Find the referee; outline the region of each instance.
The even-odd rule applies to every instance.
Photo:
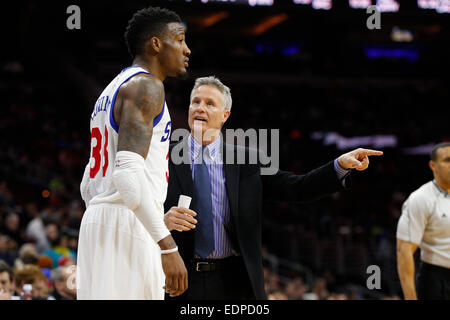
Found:
[[[436,145],[432,150],[429,164],[435,179],[425,184],[411,194],[404,204],[397,228],[397,257],[398,271],[404,296],[408,300],[423,299],[446,300],[450,299],[450,142],[445,142]],[[417,280],[417,294],[414,280],[415,268],[413,255],[418,246],[421,250],[421,262]]]

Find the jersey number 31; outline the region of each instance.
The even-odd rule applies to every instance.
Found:
[[[102,135],[100,129],[97,127],[93,127],[91,134],[91,146],[92,144],[92,140],[95,139],[96,143],[92,150],[92,157],[95,161],[94,167],[91,166],[90,171],[90,178],[94,178],[96,176],[100,169],[102,157],[101,151],[102,147]],[[104,177],[106,173],[109,164],[107,146],[108,148],[108,133],[106,125],[105,126],[104,141],[103,150],[104,162],[102,170],[103,176]]]

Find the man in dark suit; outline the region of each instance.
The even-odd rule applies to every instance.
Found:
[[[368,155],[382,155],[381,151],[362,149],[356,149],[304,175],[299,175],[275,169],[275,174],[269,175],[263,173],[267,166],[263,166],[260,161],[242,164],[237,161],[239,153],[246,155],[245,159],[250,159],[260,153],[256,150],[224,143],[220,133],[223,125],[230,115],[232,102],[230,90],[215,77],[198,78],[191,93],[188,124],[192,132],[189,136],[170,148],[168,193],[165,203],[165,222],[177,243],[182,257],[188,270],[188,290],[176,299],[266,299],[263,274],[261,235],[262,205],[264,199],[303,201],[310,201],[345,188],[350,169],[365,170],[369,165]],[[180,194],[192,197],[190,209],[177,207]]]

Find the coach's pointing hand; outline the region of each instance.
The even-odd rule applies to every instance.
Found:
[[[384,155],[382,151],[367,149],[359,148],[352,151],[342,155],[338,158],[338,162],[341,167],[345,169],[355,169],[361,171],[367,169],[369,165],[369,156],[379,156]]]

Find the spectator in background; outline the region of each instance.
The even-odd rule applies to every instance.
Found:
[[[19,296],[23,293],[23,286],[26,284],[32,284],[32,299],[38,300],[51,299],[53,298],[49,296],[49,287],[47,284],[47,278],[41,270],[37,265],[25,265],[21,268],[15,270],[14,274],[16,290]]]
[[[275,290],[277,291],[270,292],[268,295],[268,300],[288,300],[288,297],[285,293],[280,290]]]
[[[57,268],[60,264],[60,259],[64,257],[72,259],[74,261],[76,261],[76,253],[69,248],[69,242],[70,234],[67,230],[63,230],[63,231],[59,233],[59,237],[53,240],[52,239],[53,249],[44,251],[42,254],[50,257],[53,261],[53,268]]]
[[[2,233],[9,236],[10,238],[16,242],[18,246],[21,246],[24,242],[21,236],[20,231],[20,220],[19,215],[13,212],[10,212],[6,217],[3,228],[0,229],[0,233]]]
[[[13,207],[15,204],[13,196],[9,188],[7,183],[3,181],[1,181],[0,184],[0,204],[5,204],[9,206],[9,207]]]
[[[74,277],[75,268],[65,267],[59,267],[53,270],[52,269],[51,279],[54,285],[54,290],[51,295],[57,300],[76,300],[76,287],[75,282],[73,277]]]
[[[281,281],[279,276],[277,272],[272,272],[268,267],[264,267],[264,289],[267,294],[268,299],[271,300],[286,300],[288,299],[287,295],[283,292],[283,287],[282,289]]]
[[[0,259],[5,261],[10,266],[14,265],[14,262],[17,256],[16,252],[12,249],[14,249],[14,245],[12,242],[16,243],[12,240],[6,235],[0,234]]]
[[[68,219],[67,226],[69,229],[74,230],[78,233],[78,231],[80,228],[82,218],[84,211],[84,205],[85,204],[80,201],[76,200],[74,202],[73,200],[71,205]]]
[[[52,248],[47,238],[44,223],[40,216],[40,212],[37,209],[35,204],[30,203],[26,205],[27,212],[31,215],[32,219],[27,225],[25,235],[26,233],[27,238],[35,242],[36,244],[36,249],[39,253]]]
[[[307,292],[307,288],[302,278],[298,277],[296,277],[290,281],[289,281],[286,287],[286,293],[289,300],[304,300],[304,296]]]
[[[52,270],[53,260],[49,257],[45,255],[41,255],[39,258],[38,265],[41,269],[41,270],[47,278],[48,279],[50,279]]]
[[[349,296],[351,295],[351,292],[345,288],[339,288],[335,291],[337,292],[332,292],[327,298],[327,300],[349,300]]]
[[[49,224],[58,224],[61,220],[61,219],[64,214],[63,214],[61,206],[57,205],[51,205],[46,207],[42,210],[40,214],[41,218]],[[47,227],[46,230],[47,232]]]
[[[10,300],[14,292],[14,276],[12,268],[4,261],[0,259],[0,300]]]
[[[21,246],[21,247],[19,251],[19,256],[15,261],[14,266],[17,268],[21,268],[25,265],[31,264],[33,265],[37,265],[39,260],[39,255],[36,251],[35,245],[32,243],[26,243]]]
[[[75,260],[71,257],[63,256],[59,258],[58,262],[58,266],[61,267],[68,267],[76,264],[76,260]]]
[[[45,234],[50,245],[49,251],[53,246],[57,245],[57,243],[59,239],[59,230],[58,226],[54,223],[50,223],[46,225],[45,230]]]
[[[75,253],[77,252],[78,242],[78,230],[67,228],[65,231],[68,237],[68,248],[74,252]]]
[[[321,277],[315,280],[311,293],[315,295],[316,296],[318,300],[324,300],[329,296],[329,292],[327,288],[327,282],[325,278]]]

